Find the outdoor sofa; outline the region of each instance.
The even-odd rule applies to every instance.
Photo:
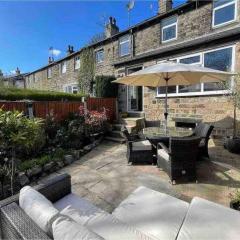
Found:
[[[44,201],[48,201],[49,209],[62,212],[57,214],[49,221],[53,230],[58,224],[63,227],[56,229],[62,234],[53,239],[74,239],[95,240],[99,239],[116,240],[198,240],[203,239],[211,240],[215,239],[222,240],[235,240],[239,239],[240,233],[240,213],[236,211],[197,197],[192,200],[190,204],[186,202],[165,194],[150,189],[145,187],[139,187],[132,193],[110,214],[93,205],[93,204],[71,192],[71,180],[69,175],[65,174],[56,177],[46,182],[35,187],[41,194],[35,191],[39,196],[29,200],[31,201],[37,200],[46,197]],[[19,205],[19,194],[0,202],[0,209],[1,231],[2,239],[52,239],[51,234],[43,231],[32,219],[35,214],[29,214],[29,209],[26,209],[28,216]],[[27,196],[28,191],[33,191],[29,186],[21,190],[20,202],[24,206],[24,195]],[[75,238],[79,235],[72,235],[76,229],[83,232],[85,238]],[[47,215],[50,211],[47,206],[44,210]],[[28,203],[29,199],[25,199],[25,204]],[[42,213],[39,216],[41,219]]]

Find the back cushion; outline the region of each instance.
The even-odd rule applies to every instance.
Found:
[[[25,186],[27,187],[22,188],[20,192],[19,201],[19,205],[32,220],[46,233],[51,236],[51,219],[58,214],[58,211],[53,205],[50,201],[37,191],[31,187],[29,186]]]

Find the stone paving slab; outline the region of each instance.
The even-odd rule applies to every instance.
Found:
[[[145,186],[160,192],[163,192],[168,194],[190,202],[193,197],[198,196],[228,206],[230,200],[229,193],[240,187],[240,156],[231,154],[222,148],[216,147],[212,147],[210,150],[211,161],[198,162],[197,168],[198,183],[189,183],[184,181],[176,185],[169,184],[169,178],[165,172],[155,166],[149,165],[128,165],[126,157],[126,145],[104,141],[103,143],[77,161],[55,173],[53,175],[64,173],[70,174],[72,178],[72,191],[80,196],[85,198],[92,202],[99,207],[111,213],[133,190],[140,186]]]

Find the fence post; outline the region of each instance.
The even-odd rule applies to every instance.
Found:
[[[116,120],[118,123],[119,118],[118,105],[118,100],[116,97],[115,102],[115,109],[116,107],[115,112]]]

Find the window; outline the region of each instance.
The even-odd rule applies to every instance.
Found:
[[[50,78],[52,77],[52,70],[50,66],[47,70],[47,77]]]
[[[228,23],[230,23],[236,20],[237,12],[237,1],[235,0],[215,0],[213,4],[213,25],[214,27],[224,25]]]
[[[177,16],[176,16],[162,20],[161,25],[162,38],[162,42],[165,42],[170,41],[176,39],[177,39]]]
[[[62,75],[64,73],[66,73],[66,69],[67,65],[66,67],[66,61],[63,61],[61,64],[61,71]]]
[[[102,48],[100,51],[99,49],[96,53],[96,63],[102,63],[104,60],[104,51]]]
[[[64,88],[64,92],[69,93],[77,94],[79,92],[79,88],[77,84],[68,84],[70,85],[65,85]]]
[[[81,59],[80,61],[80,56],[76,56],[75,59],[75,69],[80,69]]]
[[[119,40],[119,55],[121,56],[125,56],[130,54],[130,35],[128,35],[121,37]]]
[[[233,71],[234,47],[230,46],[231,47],[227,47],[199,53],[192,55],[177,58],[177,62],[187,64],[194,64],[199,65],[218,70],[225,71]],[[203,95],[220,94],[227,93],[221,84],[217,83],[201,83],[203,84],[198,84],[187,86],[182,85],[176,86],[169,86],[168,89],[169,96],[180,96]],[[165,87],[158,87],[157,90],[157,96],[161,97],[165,97]]]

